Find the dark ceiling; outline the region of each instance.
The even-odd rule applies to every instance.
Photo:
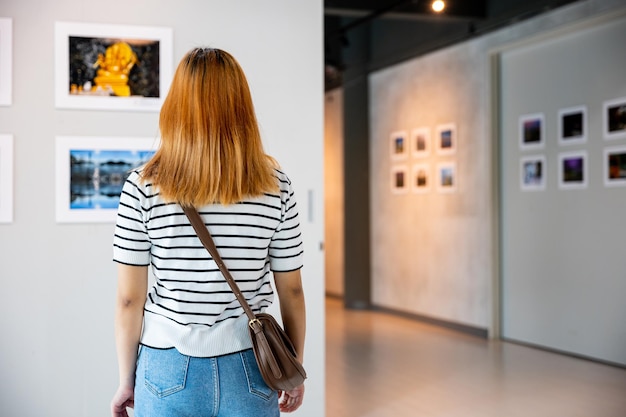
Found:
[[[579,0],[446,0],[446,9],[440,15],[431,10],[432,0],[324,0],[325,46],[325,79],[326,91],[339,86],[350,79],[433,51],[506,26]]]

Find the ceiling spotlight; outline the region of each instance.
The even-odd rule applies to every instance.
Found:
[[[431,6],[433,10],[434,11],[438,13],[442,12],[444,10],[445,6],[445,2],[441,0],[436,0],[434,1],[433,1]]]

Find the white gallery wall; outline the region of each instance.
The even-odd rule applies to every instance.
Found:
[[[0,309],[0,374],[5,382],[0,393],[0,416],[71,416],[92,417],[109,415],[109,403],[118,381],[113,335],[113,317],[116,271],[112,258],[113,223],[57,223],[55,213],[57,168],[55,158],[55,136],[87,137],[94,136],[133,138],[138,137],[156,138],[159,113],[139,111],[73,110],[55,108],[55,25],[56,21],[163,27],[171,28],[173,36],[173,67],[190,48],[198,46],[220,47],[234,54],[248,76],[267,152],[277,158],[293,181],[301,211],[306,254],[303,274],[307,299],[308,326],[305,365],[309,373],[305,404],[294,416],[324,416],[324,255],[322,249],[324,229],[323,174],[323,100],[322,1],[294,2],[286,0],[251,1],[243,0],[230,2],[183,0],[175,2],[160,0],[89,2],[78,0],[25,0],[0,2],[0,17],[12,18],[12,99],[10,105],[0,105],[0,135],[13,135],[12,164],[12,219],[0,224],[0,282],[4,293]]]
[[[496,337],[500,331],[500,208],[506,213],[508,206],[500,207],[500,166],[515,163],[513,170],[519,168],[519,160],[500,159],[500,141],[518,140],[507,135],[500,137],[494,128],[500,121],[498,73],[493,64],[495,57],[524,43],[537,40],[537,35],[556,36],[555,31],[566,31],[592,19],[608,18],[623,11],[623,0],[590,0],[575,3],[463,43],[373,73],[370,77],[370,127],[372,299],[374,305],[477,329],[484,329]],[[560,344],[559,349],[611,361],[626,362],[623,358],[602,355],[602,349],[584,351]],[[622,88],[624,83],[621,67],[597,62],[593,71],[611,73],[622,81],[613,83],[613,88]],[[622,334],[616,334],[616,321],[604,322],[608,330],[600,344],[623,343]],[[428,149],[416,152],[414,139],[417,129],[430,140]],[[533,91],[520,82],[510,100],[527,99]],[[535,226],[526,222],[518,224],[518,217],[503,215],[503,223],[528,230]],[[543,292],[546,282],[534,280],[534,285],[524,287],[530,297]],[[583,219],[590,222],[602,220],[601,212],[585,212]],[[559,233],[555,223],[542,224],[544,234]],[[626,271],[617,265],[606,270],[619,273],[614,279],[623,281]],[[521,314],[533,314],[533,304],[518,305]],[[614,39],[608,50],[619,51],[623,49],[620,39]],[[560,75],[550,72],[552,77],[566,78],[570,71],[559,66]],[[442,137],[438,129],[452,132],[451,144],[445,135],[441,148]],[[591,309],[603,299],[596,296],[587,308]],[[419,171],[426,172],[426,177],[417,185]],[[513,67],[522,75],[525,71],[524,64]],[[553,97],[560,93],[568,97],[571,91],[553,92]],[[568,297],[567,287],[562,289],[562,296]],[[542,316],[534,319],[547,321],[550,317]],[[521,337],[522,342],[539,342]],[[572,308],[575,302],[560,306]],[[542,257],[531,259],[541,264]],[[448,180],[442,184],[442,172]],[[568,309],[559,313],[568,316]]]

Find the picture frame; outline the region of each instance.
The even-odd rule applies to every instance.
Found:
[[[452,123],[444,124],[437,125],[435,130],[436,132],[437,152],[440,155],[450,155],[455,153],[457,148],[457,134],[456,125]]]
[[[426,193],[430,191],[432,179],[431,174],[430,164],[426,163],[420,163],[412,165],[411,180],[411,188],[412,192],[417,193]]]
[[[13,177],[14,153],[13,136],[8,134],[0,134],[0,223],[11,223],[13,220],[13,191],[14,193]]]
[[[582,144],[587,141],[587,106],[578,106],[559,110],[558,119],[558,133],[559,131],[558,141],[560,145],[567,145]]]
[[[144,164],[154,153],[158,147],[158,139],[143,137],[100,137],[56,136],[56,221],[60,223],[92,223],[115,222],[120,194],[125,180],[130,170]]]
[[[409,154],[409,145],[408,136],[406,131],[396,131],[391,133],[389,138],[389,142],[390,156],[392,160],[403,160],[407,158]]]
[[[457,187],[458,178],[457,177],[456,162],[442,162],[437,164],[437,188],[438,192],[443,193],[451,193],[456,191]]]
[[[581,149],[580,151],[564,152],[558,154],[558,179],[559,189],[567,190],[576,189],[583,189],[588,187],[588,163],[587,152]]]
[[[430,133],[430,129],[426,127],[422,127],[411,130],[411,152],[413,157],[419,158],[426,157],[430,155],[431,142]]]
[[[624,146],[610,147],[604,148],[604,171],[603,169],[604,185],[607,187],[621,187],[626,186],[626,145]]]
[[[545,117],[543,113],[534,113],[532,114],[526,114],[519,117],[519,146],[521,150],[538,149],[545,147]]]
[[[520,187],[522,191],[542,191],[546,189],[547,179],[546,180],[547,172],[546,158],[545,155],[534,155],[530,156],[524,156],[520,158]]]
[[[391,168],[390,178],[391,192],[394,194],[404,194],[408,192],[409,186],[409,176],[408,167],[405,165],[396,165]]]
[[[0,17],[0,106],[10,106],[12,103],[12,59],[13,55],[12,34],[12,18]]]
[[[626,97],[624,97],[606,101],[603,104],[603,118],[604,138],[609,140],[626,138]]]
[[[85,109],[158,112],[164,99],[168,92],[173,72],[173,44],[171,28],[159,27],[62,22],[55,22],[55,104],[57,108],[68,109]]]

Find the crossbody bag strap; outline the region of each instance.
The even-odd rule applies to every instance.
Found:
[[[256,317],[235,281],[225,265],[207,228],[204,222],[195,208],[191,207],[182,207],[185,213],[199,238],[216,263],[219,269],[222,273],[234,294],[244,310],[250,321],[256,320]]]

